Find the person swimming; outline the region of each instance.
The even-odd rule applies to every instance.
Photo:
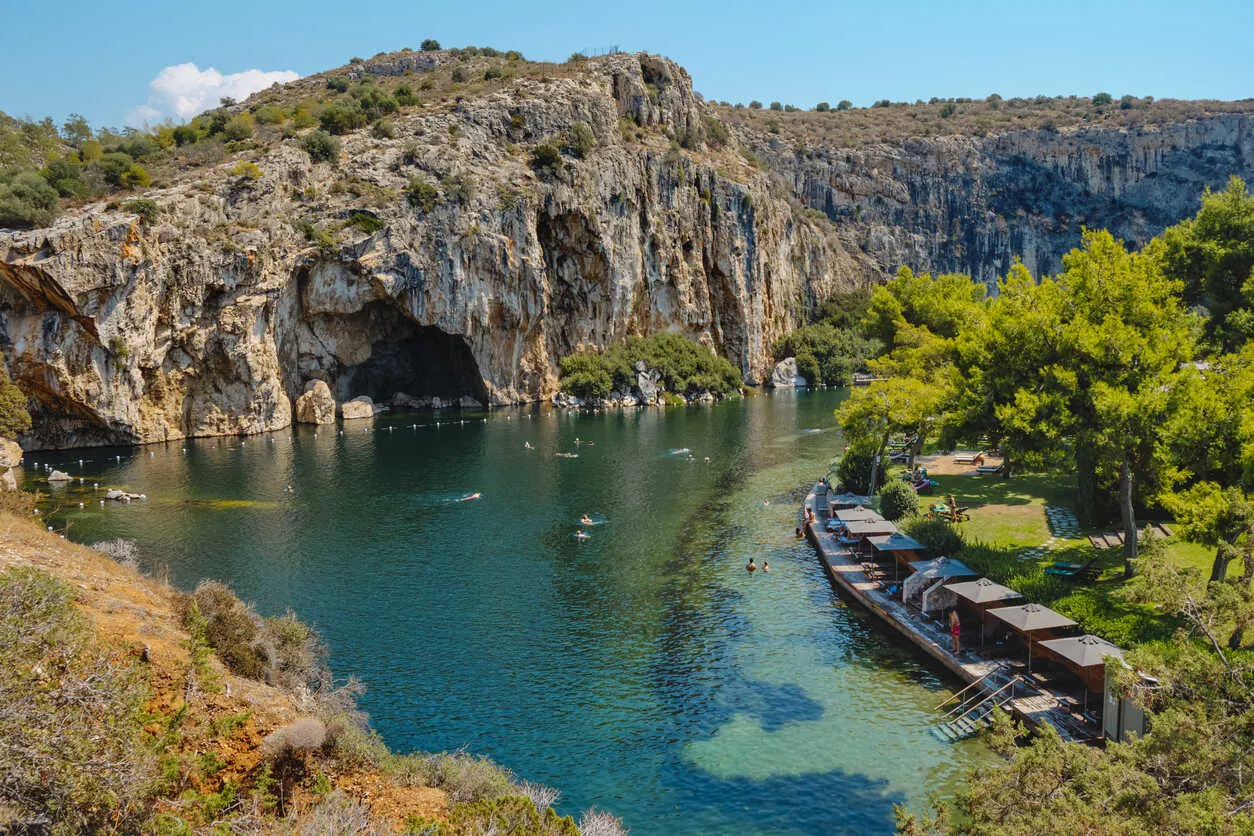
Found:
[[[480,499],[482,494],[476,491],[475,493],[469,494],[460,498],[458,501],[462,502]]]
[[[580,523],[583,525],[587,525],[589,526],[595,524],[592,518],[586,514],[581,516]]]
[[[748,572],[752,573],[756,571],[758,567],[753,558],[754,557],[750,557],[749,561],[745,568]]]
[[[524,449],[528,450],[532,450],[536,449],[534,447],[529,441],[525,441],[524,444]]]
[[[763,564],[762,565],[762,571],[765,573],[769,572],[769,562],[764,560]]]
[[[589,538],[591,536],[587,533],[581,529],[576,531],[575,537],[580,540]]]

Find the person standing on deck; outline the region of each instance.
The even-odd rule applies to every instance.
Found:
[[[949,620],[949,624],[953,642],[953,651],[955,655],[961,653],[960,642],[961,624],[956,607],[950,611]]]

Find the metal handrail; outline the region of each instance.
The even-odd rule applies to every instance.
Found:
[[[1013,699],[1013,688],[1020,680],[1020,676],[1015,676],[1011,680],[979,702],[974,705],[967,711],[953,720],[944,722],[956,723],[972,714],[971,713],[992,701],[1000,693],[1008,688],[1012,688],[1011,695],[1011,699]]]
[[[986,680],[1002,671],[1002,667],[999,666],[974,682],[970,683],[958,692],[952,695],[944,701],[933,708],[932,711],[938,711],[955,699],[960,697],[971,689],[981,684]]]

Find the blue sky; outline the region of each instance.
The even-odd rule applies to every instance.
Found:
[[[210,3],[132,1],[121,5],[63,0],[54,6],[22,0],[0,0],[5,42],[0,54],[0,110],[19,116],[64,118],[71,111],[83,112],[94,125],[120,125],[151,96],[150,83],[166,67],[190,63],[228,75],[250,70],[312,73],[386,50],[414,47],[429,36],[448,46],[473,44],[520,50],[531,59],[564,60],[572,51],[614,47],[663,53],[688,67],[698,91],[711,99],[779,101],[808,107],[821,100],[849,99],[860,106],[885,97],[894,100],[956,96],[1121,93],[1161,97],[1234,99],[1254,96],[1254,63],[1247,40],[1254,30],[1254,2],[1230,0],[1111,2],[933,2],[914,0],[819,3],[794,0],[606,3],[533,0],[526,2],[283,2],[220,0]],[[216,95],[218,79],[184,74],[182,83],[211,85],[206,95]],[[159,95],[149,106],[168,113],[174,105]]]

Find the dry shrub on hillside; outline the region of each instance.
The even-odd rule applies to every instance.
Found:
[[[147,691],[131,657],[98,647],[83,616],[73,607],[74,593],[67,585],[36,569],[19,568],[0,573],[0,832],[90,832],[104,830],[135,833],[154,780],[154,760],[141,740],[141,712]]]
[[[186,626],[191,618],[191,604],[195,603],[204,619],[206,641],[233,673],[290,690],[313,687],[326,680],[325,649],[316,633],[289,611],[282,616],[263,618],[226,586],[216,581],[203,581],[191,595],[179,595],[178,607]]]
[[[600,811],[595,808],[591,808],[582,814],[578,825],[581,836],[627,836],[629,831],[624,827],[621,819],[606,811]]]

